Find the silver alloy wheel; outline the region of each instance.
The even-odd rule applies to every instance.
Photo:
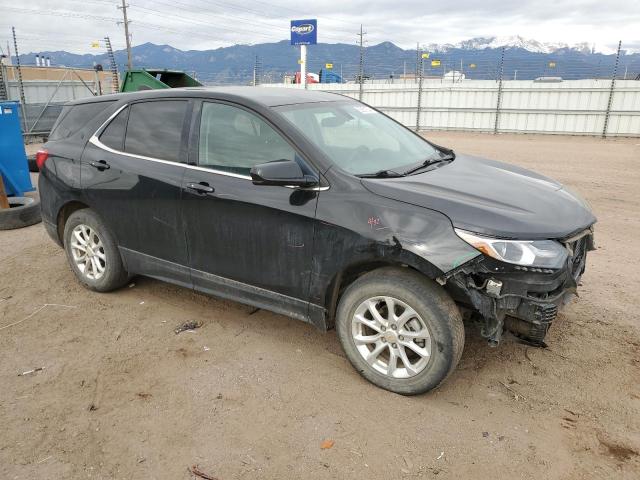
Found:
[[[427,366],[431,357],[432,348],[430,332],[426,324],[414,309],[404,302],[392,297],[384,296],[378,296],[367,299],[358,306],[352,318],[352,339],[358,351],[365,361],[381,374],[395,378],[407,378],[417,375]]]
[[[80,272],[87,278],[93,280],[98,280],[104,275],[106,268],[106,257],[103,244],[96,230],[84,224],[80,224],[73,229],[71,239],[71,252],[75,263]]]

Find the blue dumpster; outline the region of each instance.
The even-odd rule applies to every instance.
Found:
[[[19,102],[13,101],[0,101],[0,170],[6,191],[9,196],[23,196],[24,192],[35,190],[34,189],[31,182],[28,165],[20,124],[19,108],[20,108]]]

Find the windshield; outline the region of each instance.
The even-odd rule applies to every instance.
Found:
[[[283,115],[312,142],[327,154],[330,159],[341,168],[355,175],[363,175],[383,171],[399,173],[426,160],[441,158],[441,153],[422,138],[414,134],[396,122],[365,105],[349,101],[342,102],[328,102],[290,105],[275,108]]]

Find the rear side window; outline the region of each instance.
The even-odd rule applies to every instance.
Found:
[[[127,107],[120,112],[108,125],[100,136],[100,141],[105,145],[116,150],[123,151],[124,140],[129,108]]]
[[[177,100],[166,100],[131,104],[126,132],[124,152],[173,161],[179,161],[182,133],[188,102]]]
[[[81,130],[83,127],[97,115],[114,103],[114,101],[107,101],[105,102],[99,102],[65,106],[62,111],[49,137],[50,140],[58,140],[67,138]]]

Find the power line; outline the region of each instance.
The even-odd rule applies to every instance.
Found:
[[[6,9],[25,14],[45,16],[55,16],[103,21],[123,22],[116,18],[81,12],[74,12],[59,10],[39,10],[16,7],[5,7]],[[127,9],[132,8],[140,9],[170,19],[179,19],[188,23],[210,26],[211,22],[201,20],[172,13],[165,13],[153,8],[136,5],[131,6],[127,5]],[[216,28],[233,32],[246,32],[256,36],[273,39],[274,35],[255,31],[255,29],[240,27],[236,24],[232,26],[223,23],[217,17],[215,22]],[[255,19],[226,14],[221,18],[237,20],[249,25],[260,24],[267,26],[272,30],[281,26],[275,24]],[[186,33],[170,29],[163,25],[149,23],[135,22],[138,26],[173,32],[184,37],[192,37],[194,32]],[[187,11],[194,6],[177,1],[169,3],[155,0],[154,4],[161,4],[175,9],[176,5]],[[200,32],[195,35],[205,38],[213,38],[219,41],[229,42],[228,39],[206,33]],[[264,16],[262,12],[234,6],[228,6],[237,10]],[[91,3],[101,5],[114,5],[109,0],[85,0]],[[322,35],[338,41],[345,39],[343,36],[327,33]],[[287,30],[284,22],[281,27],[284,34]],[[227,6],[220,3],[219,5]]]
[[[118,23],[120,19],[112,17],[106,17],[89,14],[83,14],[74,12],[46,10],[37,10],[25,9],[14,7],[4,7],[4,8],[31,15],[52,16],[57,16],[67,18],[74,18],[98,20],[108,22]],[[165,32],[170,32],[185,38],[191,38],[194,36],[222,41],[226,39],[202,32],[195,32],[191,31],[187,32],[166,27],[167,26],[152,23],[140,22],[136,22],[139,28],[158,30]],[[272,38],[266,35],[262,34],[262,36]],[[166,16],[162,14],[160,16]],[[237,29],[232,30],[237,31]]]
[[[224,8],[228,8],[239,11],[245,13],[249,13],[254,15],[260,18],[265,18],[265,11],[261,11],[239,6],[216,1],[210,0],[206,0],[205,3],[210,4],[216,5]],[[272,23],[265,21],[258,21],[256,22],[252,19],[248,19],[231,15],[224,13],[224,17],[235,18],[247,21],[251,21],[256,23],[261,24],[279,27],[286,25],[287,21],[281,21],[280,18],[270,17],[268,18],[275,20],[280,20],[277,24]],[[273,5],[267,4],[272,11]],[[181,5],[188,6],[194,6],[181,3]],[[263,1],[258,3],[264,3]]]
[[[294,14],[298,16],[306,16],[307,12],[303,12],[279,5],[274,4],[271,2],[267,2],[259,0],[252,0],[256,3],[260,3],[268,7],[272,10],[275,8],[280,10],[289,12]],[[333,17],[318,16],[313,16],[319,20],[328,20],[329,18],[333,21],[345,24],[346,25],[352,26],[354,22],[345,20],[331,16]],[[227,4],[230,8],[232,6]]]
[[[118,21],[118,19],[113,17],[107,17],[90,14],[57,10],[26,9],[17,7],[3,6],[3,10],[9,10],[32,15],[50,15],[71,18],[89,19],[103,21]]]
[[[138,6],[134,6],[134,8],[150,12],[150,14],[186,23],[207,26],[212,26],[210,21],[196,19],[174,14],[169,14],[150,8]],[[234,32],[245,32],[271,39],[274,37],[271,35],[257,33],[250,29],[246,29],[235,27],[228,27],[220,25],[216,25],[216,28]]]
[[[163,12],[157,9],[138,5],[134,5],[133,8],[150,12],[151,14],[174,20],[183,21],[187,23],[197,24],[211,26],[212,22],[207,20],[199,19],[176,14]],[[224,14],[223,19],[226,20],[232,19],[251,25],[263,25],[275,31],[282,30],[283,33],[287,32],[288,26],[285,21],[277,24],[251,18],[242,17],[235,15]],[[256,32],[254,28],[244,28],[240,27],[236,24],[230,26],[219,20],[220,14],[214,14],[212,15],[216,17],[215,24],[216,28],[234,32],[246,32],[254,36],[260,36],[266,38],[273,39],[274,35]],[[193,6],[177,1],[170,3],[159,0],[154,0],[156,4],[168,6],[174,8],[178,5],[188,12],[192,12],[188,9]],[[261,16],[261,13],[253,10],[236,8],[239,10]],[[326,37],[337,39],[341,39],[344,37],[328,34],[322,34]],[[199,16],[202,17],[202,12],[199,12]]]

